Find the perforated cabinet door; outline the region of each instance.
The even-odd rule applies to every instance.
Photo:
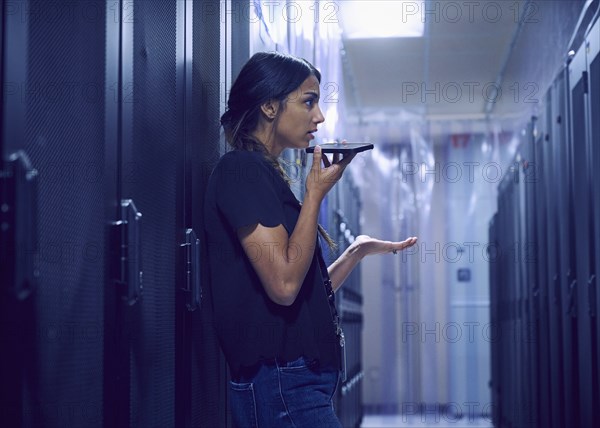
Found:
[[[569,94],[569,77],[566,68],[557,78],[556,83],[559,100],[559,114],[561,118],[561,125],[559,129],[557,148],[558,159],[557,166],[557,187],[560,203],[558,207],[559,237],[560,281],[560,293],[562,310],[563,340],[562,352],[563,360],[565,408],[565,421],[571,421],[576,426],[579,414],[578,407],[578,397],[579,393],[577,367],[577,317],[572,308],[575,297],[575,263],[574,232],[573,185],[571,140],[569,136],[570,122],[570,114],[568,106]]]
[[[37,286],[33,294],[21,303],[17,313],[25,317],[12,336],[25,346],[20,360],[24,367],[18,388],[11,391],[10,402],[3,399],[0,420],[2,426],[38,426],[51,427],[80,426],[97,427],[102,425],[103,306],[105,232],[104,157],[104,108],[107,101],[104,85],[105,1],[91,1],[61,3],[32,0],[16,2],[1,2],[5,12],[3,34],[5,61],[3,65],[3,85],[12,95],[5,98],[4,118],[3,129],[19,134],[18,138],[7,138],[2,156],[6,157],[22,149],[37,172],[37,197],[26,210],[37,215]],[[15,349],[5,343],[2,347],[3,357]],[[3,358],[2,370],[17,371],[17,366],[6,365]],[[6,316],[12,309],[2,307],[0,312]],[[5,416],[18,418],[3,424]],[[13,407],[13,400],[21,401]]]
[[[221,15],[225,10],[224,3],[218,0],[193,0],[193,49],[194,65],[192,73],[192,111],[189,123],[190,135],[187,142],[186,166],[189,170],[190,195],[186,195],[186,211],[194,230],[203,231],[203,195],[210,173],[220,158],[220,110],[225,104],[222,98],[227,84],[225,69],[229,66],[226,53],[231,50],[231,40],[219,35],[226,35],[226,26],[231,25],[231,20]],[[191,427],[227,427],[227,397],[228,383],[226,362],[219,347],[213,327],[210,290],[208,286],[208,265],[206,257],[202,257],[202,300],[200,308],[192,314],[191,327],[191,388],[190,407]],[[202,254],[206,255],[206,248],[202,247]]]
[[[596,377],[594,381],[595,394],[599,394],[600,382],[600,351],[598,347],[600,343],[600,293],[598,289],[598,277],[600,273],[600,191],[600,174],[598,170],[600,166],[600,119],[600,77],[600,21],[597,21],[588,37],[589,45],[588,55],[589,91],[589,102],[590,110],[589,115],[591,127],[590,131],[592,154],[591,158],[592,188],[594,228],[594,248],[595,262],[593,267],[594,281],[591,285],[593,291],[590,297],[595,305],[595,322],[592,326],[592,333],[596,346],[596,358],[593,363],[596,371]],[[600,399],[596,395],[596,402]]]
[[[534,223],[536,230],[536,241],[527,249],[534,254],[527,254],[525,262],[529,263],[533,262],[537,277],[536,292],[533,297],[537,314],[537,318],[535,322],[538,356],[536,363],[539,376],[539,394],[537,423],[541,426],[550,426],[550,404],[549,335],[548,303],[549,284],[546,266],[547,266],[548,226],[547,228],[548,199],[545,189],[545,184],[549,177],[549,171],[545,157],[548,150],[548,115],[547,111],[549,102],[547,94],[543,101],[543,108],[540,113],[537,126],[537,132],[532,142],[534,155],[533,161],[535,165],[534,169],[535,173],[533,177],[529,177],[535,189],[535,204],[536,208]]]
[[[520,333],[517,340],[521,356],[520,360],[522,377],[518,380],[519,386],[525,393],[517,411],[517,424],[533,426],[539,419],[540,376],[539,357],[540,350],[539,345],[539,283],[537,266],[538,262],[536,250],[538,239],[536,224],[538,208],[536,202],[536,183],[537,166],[535,162],[535,153],[533,128],[537,125],[532,122],[529,127],[521,155],[522,160],[519,167],[522,172],[522,189],[520,205],[522,209],[520,213],[521,232],[518,247],[518,265],[521,269],[522,279],[519,299],[516,303],[521,321]]]
[[[590,182],[591,173],[590,168],[591,150],[586,121],[589,85],[585,49],[583,45],[578,51],[569,66],[570,80],[571,141],[573,152],[573,186],[575,229],[576,282],[576,308],[578,332],[577,365],[579,376],[579,401],[580,427],[594,426],[595,413],[594,408],[593,373],[592,356],[594,352],[595,345],[592,340],[591,319],[588,284],[591,274],[593,247],[593,218],[590,213],[592,197]]]
[[[132,39],[130,54],[124,57],[122,61],[131,63],[129,105],[123,107],[129,110],[129,117],[124,118],[124,127],[131,130],[122,141],[122,193],[124,199],[132,199],[142,215],[142,228],[141,257],[143,264],[143,296],[128,321],[131,325],[130,348],[130,380],[131,386],[130,421],[131,427],[173,426],[175,419],[175,308],[178,239],[181,228],[181,188],[178,184],[181,167],[180,158],[184,149],[177,93],[177,1],[143,0],[130,3]]]
[[[546,247],[547,255],[547,279],[548,293],[549,335],[550,359],[551,405],[550,409],[552,426],[557,428],[565,426],[564,417],[565,398],[564,391],[562,345],[563,339],[562,323],[563,315],[562,311],[560,287],[561,285],[559,223],[558,213],[560,201],[557,192],[559,185],[559,148],[561,129],[563,125],[563,119],[560,115],[559,101],[561,98],[556,80],[549,91],[550,101],[548,107],[549,113],[548,144],[545,151],[545,175],[544,184],[547,197],[547,234],[548,238]]]

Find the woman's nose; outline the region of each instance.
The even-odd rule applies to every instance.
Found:
[[[316,115],[314,119],[315,123],[319,124],[320,123],[324,122],[325,119],[320,107],[319,107],[316,113]]]

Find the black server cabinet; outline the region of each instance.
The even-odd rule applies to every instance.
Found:
[[[557,143],[557,199],[561,202],[557,206],[560,271],[559,282],[561,306],[563,343],[562,348],[564,383],[564,413],[565,421],[569,421],[573,426],[579,426],[579,377],[577,367],[578,352],[577,321],[575,309],[576,290],[575,267],[574,226],[572,156],[571,140],[569,136],[570,124],[570,113],[568,107],[569,93],[569,75],[566,67],[557,77],[554,84],[556,91],[558,109],[557,114],[557,132],[555,136]]]
[[[496,323],[491,325],[495,335],[491,341],[493,347],[492,351],[492,355],[497,355],[496,372],[499,376],[492,379],[494,389],[496,393],[496,398],[494,402],[494,409],[496,412],[496,418],[495,423],[499,426],[503,426],[505,418],[505,404],[504,399],[505,381],[501,376],[504,368],[506,359],[505,350],[506,348],[505,343],[498,334],[505,326],[506,315],[504,309],[504,299],[506,288],[495,287],[496,284],[506,283],[508,288],[508,281],[506,281],[503,257],[502,257],[506,234],[506,219],[505,212],[507,179],[505,178],[499,183],[498,194],[498,211],[494,222],[495,236],[495,246],[492,246],[490,252],[490,259],[494,261],[495,272],[497,273],[497,279],[489,283],[496,288],[490,295],[491,300],[491,304],[495,309],[496,319]]]
[[[522,146],[521,159],[519,165],[522,176],[521,195],[525,195],[520,202],[520,212],[519,216],[520,228],[518,246],[517,265],[521,273],[522,280],[518,290],[520,290],[516,304],[521,324],[520,333],[518,339],[519,353],[521,357],[519,361],[519,372],[523,375],[518,378],[518,390],[523,390],[525,394],[519,406],[517,423],[526,427],[535,426],[539,421],[540,389],[541,378],[539,365],[533,363],[540,359],[539,338],[539,290],[537,266],[538,261],[535,249],[537,245],[538,234],[536,226],[536,215],[537,211],[535,178],[537,171],[534,142],[536,137],[538,122],[538,117],[533,117],[529,125],[525,141]]]
[[[115,386],[114,395],[106,395],[107,400],[119,397],[119,402],[128,403],[127,409],[121,409],[115,414],[116,404],[107,407],[105,425],[140,426],[173,425],[175,420],[175,307],[177,266],[182,263],[178,258],[178,243],[184,241],[179,232],[183,229],[182,202],[182,165],[184,142],[181,123],[182,109],[177,107],[181,97],[177,84],[178,17],[177,2],[146,0],[120,3],[120,42],[118,54],[110,57],[120,65],[118,87],[121,91],[118,122],[120,131],[117,150],[118,176],[116,199],[119,212],[112,225],[113,235],[129,235],[127,241],[114,237],[110,243],[112,253],[125,244],[128,248],[129,265],[127,274],[110,275],[117,278],[112,288],[127,287],[126,304],[106,295],[107,318],[114,316],[116,330],[125,337],[115,340],[121,346],[113,348],[107,340],[107,364],[105,368],[112,377],[105,377],[107,387]]]
[[[540,117],[534,119],[518,149],[515,159],[512,181],[505,176],[499,187],[498,211],[490,223],[490,242],[496,243],[501,250],[515,256],[512,264],[503,257],[490,263],[491,287],[491,318],[500,324],[500,331],[514,332],[513,340],[492,343],[492,396],[495,408],[494,423],[500,427],[533,426],[563,426],[584,427],[598,425],[598,419],[594,407],[599,401],[598,311],[599,307],[596,278],[598,268],[599,200],[597,189],[600,185],[596,170],[600,161],[598,146],[600,99],[598,88],[600,68],[600,30],[597,22],[587,35],[584,44],[559,73],[546,95]]]
[[[201,281],[207,274],[201,267],[202,236],[193,236],[201,229],[202,197],[206,180],[219,155],[219,115],[223,66],[221,10],[219,2],[138,0],[59,2],[27,0],[2,3],[2,60],[3,92],[0,191],[2,224],[1,254],[0,331],[2,354],[0,393],[0,426],[99,426],[226,426],[226,367],[214,336],[207,299],[201,300]]]
[[[536,362],[540,359],[539,334],[540,308],[539,301],[539,283],[537,266],[539,259],[536,250],[538,243],[538,232],[536,227],[538,207],[536,201],[536,183],[537,165],[535,159],[535,144],[538,122],[538,118],[532,118],[527,130],[526,139],[522,147],[520,164],[521,182],[519,220],[518,260],[517,266],[521,272],[518,299],[516,303],[519,316],[521,322],[520,333],[517,339],[520,355],[519,366],[518,390],[524,391],[524,398],[519,403],[517,424],[524,426],[536,426],[539,422],[539,412],[541,389],[541,378],[540,367]]]
[[[532,361],[538,373],[539,398],[535,421],[537,426],[551,426],[550,411],[550,400],[551,376],[550,369],[548,301],[549,289],[547,271],[547,255],[545,250],[548,244],[547,215],[548,199],[545,190],[546,181],[549,177],[547,164],[545,158],[548,147],[549,108],[550,104],[549,92],[544,98],[542,107],[533,141],[534,173],[528,177],[533,183],[535,191],[535,209],[534,226],[536,230],[536,240],[527,246],[530,253],[526,255],[525,263],[536,270],[537,277],[532,298],[536,314],[534,325],[536,330],[535,339],[538,355],[537,364]]]
[[[2,386],[0,426],[102,426],[103,384],[102,385],[104,256],[105,240],[104,147],[105,143],[104,107],[110,100],[104,90],[104,47],[105,21],[105,1],[91,1],[56,3],[32,0],[26,1],[2,2],[3,143],[2,203],[3,211],[2,259],[6,256],[6,232],[16,238],[10,253],[16,257],[15,270],[3,266],[2,276],[12,271],[12,278],[2,281],[0,310],[2,330]]]
[[[524,229],[522,225],[525,197],[524,172],[521,162],[523,155],[521,147],[509,172],[504,176],[499,188],[499,207],[496,237],[497,243],[497,269],[499,273],[497,283],[499,287],[493,295],[497,297],[496,305],[498,325],[494,327],[495,336],[494,343],[499,356],[498,369],[500,376],[497,380],[498,412],[499,426],[522,426],[530,397],[530,391],[525,389],[529,382],[528,378],[529,372],[525,370],[527,347],[525,336],[527,325],[524,309],[528,303],[525,297],[525,273],[520,263]]]
[[[498,370],[501,375],[503,374],[510,358],[509,348],[510,342],[505,339],[503,332],[507,331],[509,320],[509,315],[507,311],[508,305],[506,304],[507,296],[511,285],[515,283],[512,279],[512,272],[508,271],[506,264],[505,249],[508,248],[507,241],[509,230],[509,217],[507,216],[506,207],[510,205],[510,181],[505,176],[499,187],[499,205],[497,230],[498,256],[497,262],[499,275],[498,282],[507,284],[505,288],[500,287],[495,294],[497,297],[497,317],[498,323],[496,327],[496,331],[501,333],[493,343],[494,343],[499,356]],[[509,395],[507,379],[501,376],[497,380],[498,410],[498,422],[501,427],[508,422],[508,407]]]
[[[126,92],[120,108],[122,134],[118,155],[121,169],[118,201],[132,200],[141,216],[139,255],[143,268],[143,296],[137,303],[126,308],[120,321],[128,333],[126,345],[128,349],[129,404],[128,421],[117,415],[117,421],[132,426],[223,426],[227,424],[227,370],[213,330],[209,288],[200,286],[208,281],[203,234],[202,204],[206,181],[220,154],[219,130],[222,72],[225,66],[222,51],[222,10],[220,2],[139,0],[132,2],[123,2],[119,59],[121,86]]]
[[[505,368],[510,363],[508,359],[509,355],[508,347],[510,343],[505,336],[508,318],[506,299],[507,292],[514,281],[509,281],[512,273],[507,270],[506,259],[506,253],[507,243],[510,239],[509,234],[507,210],[509,203],[511,181],[505,175],[498,187],[498,211],[494,217],[493,224],[490,234],[489,252],[490,266],[490,303],[491,311],[490,315],[491,329],[490,335],[492,360],[492,377],[493,421],[496,426],[507,426],[509,418],[507,407],[509,402],[508,385],[509,378],[503,375]]]
[[[577,316],[578,336],[578,358],[577,363],[579,374],[579,401],[580,427],[594,426],[595,415],[593,407],[595,394],[593,382],[597,368],[593,361],[596,347],[592,337],[592,308],[590,300],[590,294],[593,277],[593,218],[591,214],[591,207],[592,196],[590,182],[592,172],[590,163],[591,157],[591,148],[588,136],[586,119],[589,88],[589,76],[587,70],[585,46],[581,46],[569,65],[570,85],[571,137],[573,154],[572,161],[575,228],[574,240],[576,259],[576,286],[573,313]]]
[[[187,60],[186,78],[192,80],[186,86],[186,102],[189,107],[186,117],[186,125],[185,192],[185,230],[194,229],[201,241],[201,254],[206,256],[208,249],[203,238],[203,196],[209,176],[220,157],[220,124],[219,119],[223,102],[222,96],[225,86],[230,84],[225,77],[225,71],[229,66],[227,52],[231,51],[231,39],[224,36],[228,27],[234,24],[236,28],[230,29],[236,37],[240,31],[248,31],[244,20],[225,19],[223,2],[219,0],[195,0],[187,3],[187,17],[190,13],[189,9],[192,5],[193,61]],[[200,306],[193,312],[187,311],[187,303],[193,296],[193,291],[183,298],[178,314],[183,328],[176,331],[185,340],[189,340],[190,354],[183,348],[181,353],[191,359],[185,363],[190,371],[182,370],[182,375],[191,390],[191,397],[185,389],[179,393],[184,397],[190,397],[185,407],[185,415],[189,412],[190,422],[181,423],[177,420],[177,426],[194,427],[227,427],[227,394],[228,380],[225,359],[219,347],[213,327],[210,288],[202,285]],[[201,257],[201,284],[208,284],[207,257]]]
[[[515,426],[523,424],[523,414],[531,405],[531,391],[525,388],[531,383],[525,381],[532,372],[524,370],[529,343],[525,341],[526,321],[524,310],[528,303],[525,292],[527,282],[527,274],[520,262],[521,252],[521,247],[526,239],[524,235],[526,231],[523,223],[526,218],[525,213],[526,190],[524,179],[524,171],[520,160],[524,157],[523,149],[520,149],[517,155],[516,169],[515,174],[516,179],[511,191],[511,203],[509,213],[510,218],[509,229],[512,233],[512,238],[507,249],[510,253],[509,270],[513,275],[507,301],[507,308],[509,319],[507,330],[509,335],[506,339],[508,341],[509,357],[510,364],[506,368],[505,373],[510,373],[512,369],[516,375],[511,378],[509,385],[507,397],[509,401],[508,413],[510,423]],[[530,135],[529,131],[526,136]]]
[[[506,262],[508,271],[511,275],[509,281],[510,285],[507,290],[506,297],[506,328],[503,332],[508,332],[508,336],[503,339],[507,342],[505,346],[507,351],[507,364],[504,369],[504,373],[510,372],[511,366],[518,375],[510,378],[506,389],[507,407],[506,412],[509,423],[514,425],[518,416],[516,414],[518,406],[525,401],[520,392],[522,390],[516,382],[522,375],[519,371],[521,367],[520,360],[522,355],[519,351],[517,338],[520,334],[519,326],[518,297],[519,287],[522,282],[520,275],[520,270],[516,258],[518,257],[516,251],[520,241],[519,231],[520,209],[520,201],[519,194],[523,185],[520,175],[520,166],[517,165],[515,176],[517,180],[514,186],[510,186],[509,197],[507,229],[510,233],[510,239],[506,243],[507,252],[516,252],[508,255],[512,260]]]
[[[33,401],[39,402],[36,392],[37,387],[33,371],[38,365],[34,351],[37,345],[34,334],[38,324],[35,310],[39,302],[37,295],[39,287],[39,242],[37,224],[37,197],[38,173],[25,150],[25,131],[26,109],[20,93],[27,70],[27,23],[14,14],[8,15],[8,6],[4,0],[1,4],[0,27],[0,72],[2,76],[2,108],[0,118],[0,331],[0,403],[0,426],[21,426],[25,423],[32,424],[31,419],[26,416],[24,411]]]
[[[598,293],[598,276],[600,272],[600,191],[600,174],[598,170],[600,166],[600,55],[600,21],[597,21],[588,36],[588,55],[589,91],[590,145],[592,149],[591,158],[592,183],[591,181],[594,227],[594,244],[595,264],[593,281],[590,285],[591,297],[591,304],[596,304],[593,312],[595,319],[595,334],[594,339],[596,346],[600,346],[600,293]],[[593,363],[598,371],[600,369],[600,351],[596,348],[597,358]],[[600,382],[600,373],[597,372],[595,388]],[[600,398],[596,397],[596,404]]]
[[[524,217],[522,213],[525,189],[522,168],[520,162],[521,155],[518,155],[519,159],[515,164],[515,181],[509,188],[509,203],[507,212],[508,220],[508,228],[510,239],[506,243],[506,249],[509,254],[505,263],[510,276],[506,299],[507,327],[503,332],[507,331],[507,336],[502,336],[506,343],[508,362],[504,369],[504,373],[510,373],[512,369],[517,375],[510,378],[506,389],[507,407],[506,411],[510,425],[517,425],[521,423],[521,413],[529,401],[529,392],[524,390],[518,381],[525,376],[523,372],[523,349],[524,345],[521,322],[522,313],[521,296],[521,289],[524,285],[525,275],[519,263],[519,247],[522,241],[521,222]]]
[[[499,185],[498,211],[490,225],[490,236],[491,316],[494,335],[492,342],[492,381],[493,417],[495,425],[503,427],[527,427],[540,425],[540,407],[543,399],[540,390],[542,372],[535,362],[541,352],[539,348],[541,308],[537,284],[539,255],[536,243],[538,232],[536,226],[538,211],[536,206],[537,170],[535,162],[535,130],[536,121],[535,117],[527,126],[511,167]]]
[[[361,359],[363,318],[362,307],[362,292],[360,284],[360,266],[357,266],[350,274],[336,294],[336,304],[340,316],[345,337],[346,359],[346,369],[347,375],[345,381],[340,378],[333,401],[336,412],[343,426],[354,427],[360,426],[363,417],[361,393],[363,374]],[[337,254],[331,254],[328,248],[324,248],[326,263],[330,264],[352,243],[354,238],[360,235],[360,224],[359,217],[361,206],[359,190],[354,184],[351,176],[345,175],[325,199],[321,209],[322,224],[328,231],[338,246]]]
[[[489,222],[488,231],[488,240],[486,249],[486,253],[490,268],[489,276],[490,314],[490,320],[491,332],[498,324],[498,276],[499,274],[497,257],[498,241],[497,242],[499,215],[497,211]],[[488,415],[494,426],[499,426],[500,421],[499,418],[499,361],[500,351],[496,340],[490,340],[491,356],[491,378],[490,382],[491,394],[491,411]]]
[[[548,123],[547,132],[543,139],[548,142],[544,150],[544,169],[545,173],[543,185],[546,193],[547,233],[547,278],[548,296],[547,305],[548,311],[550,390],[550,406],[548,411],[551,419],[551,426],[559,428],[565,426],[564,415],[564,402],[565,404],[563,373],[562,338],[562,319],[560,285],[560,268],[558,206],[560,202],[557,194],[559,174],[558,164],[559,160],[558,154],[561,131],[564,119],[560,116],[560,103],[561,98],[556,79],[549,91],[547,99],[547,117]],[[539,249],[544,252],[544,247]]]

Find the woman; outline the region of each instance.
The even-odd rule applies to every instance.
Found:
[[[205,231],[209,248],[210,284],[216,332],[231,372],[230,395],[233,422],[238,426],[282,427],[289,426],[323,427],[341,426],[333,410],[332,399],[337,386],[343,361],[343,337],[334,304],[334,294],[358,262],[366,255],[401,250],[415,244],[416,237],[400,242],[381,241],[362,235],[328,268],[324,264],[317,232],[331,245],[335,244],[317,221],[321,201],[338,180],[354,156],[333,156],[332,163],[318,148],[314,152],[303,204],[299,203],[289,187],[289,182],[277,159],[284,148],[306,149],[324,118],[318,105],[320,73],[306,60],[279,53],[256,53],[245,65],[231,88],[227,109],[221,119],[227,141],[234,149],[222,157],[210,177],[205,200]]]

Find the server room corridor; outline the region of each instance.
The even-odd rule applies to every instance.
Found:
[[[588,428],[600,426],[600,293],[596,290],[600,263],[600,0],[0,0],[2,98],[0,152],[0,428],[292,427]]]

